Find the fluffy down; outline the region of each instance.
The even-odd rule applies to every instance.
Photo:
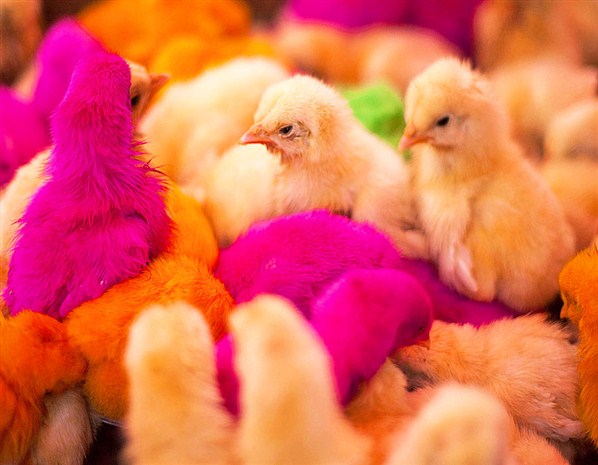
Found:
[[[37,313],[26,311],[12,318],[5,318],[0,312],[0,411],[0,462],[5,463],[20,463],[26,456],[33,444],[42,425],[42,420],[45,413],[44,396],[59,393],[66,389],[73,387],[83,379],[87,365],[80,353],[70,344],[65,327],[53,318]]]
[[[167,247],[171,228],[163,197],[163,183],[150,166],[138,160],[136,144],[132,142],[131,104],[129,100],[130,70],[126,62],[116,55],[99,52],[77,65],[66,96],[53,115],[52,124],[55,145],[48,161],[48,180],[35,194],[21,219],[21,224],[9,267],[7,287],[4,292],[4,297],[13,314],[29,309],[63,319],[73,308],[86,301],[98,297],[108,288],[124,279],[138,275],[154,257]]]
[[[174,302],[167,305],[153,305],[142,311],[131,327],[125,355],[126,368],[130,386],[130,407],[126,419],[127,442],[126,454],[133,465],[167,464],[214,464],[223,465],[232,463],[233,424],[227,412],[222,407],[215,379],[213,344],[210,328],[197,309],[185,302]]]
[[[225,333],[228,312],[233,308],[233,301],[229,293],[210,271],[216,260],[218,249],[212,232],[198,202],[173,189],[168,198],[169,209],[175,226],[176,233],[170,250],[157,257],[142,274],[111,287],[100,298],[84,303],[73,311],[66,320],[70,341],[81,350],[89,363],[89,367],[84,387],[92,405],[101,415],[117,420],[121,419],[127,411],[127,401],[128,385],[122,361],[127,339],[128,330],[136,315],[151,304],[165,304],[182,300],[191,304],[204,314],[215,340],[219,339]]]
[[[437,383],[452,381],[480,386],[497,396],[520,427],[526,427],[564,446],[567,440],[581,437],[582,431],[575,407],[575,402],[578,385],[576,370],[576,346],[570,342],[572,332],[556,323],[546,322],[546,316],[537,314],[501,320],[476,329],[470,325],[458,325],[435,321],[430,334],[430,349],[414,346],[403,349],[397,353],[396,360],[400,367],[415,379],[422,379]]]
[[[242,415],[239,425],[239,449],[245,465],[271,465],[287,463],[300,463],[318,465],[362,464],[367,454],[369,445],[367,440],[353,430],[344,418],[335,396],[331,365],[325,349],[314,332],[292,305],[279,297],[264,295],[239,307],[231,317],[231,328],[237,353],[234,361],[240,378]],[[264,408],[264,399],[268,399],[268,407]]]
[[[243,144],[261,144],[281,161],[282,169],[275,179],[271,203],[271,217],[317,209],[324,209],[349,216],[356,220],[371,223],[391,237],[398,248],[407,256],[427,257],[427,251],[416,218],[408,180],[408,173],[403,161],[386,143],[371,133],[356,119],[347,102],[336,90],[317,79],[306,75],[297,75],[269,87],[264,93],[254,117],[254,125],[240,138]]]
[[[564,268],[559,276],[563,306],[561,313],[561,318],[567,318],[579,328],[579,339],[577,371],[580,385],[577,402],[579,415],[592,441],[598,446],[598,349],[596,335],[598,324],[598,241],[586,249],[578,253]]]
[[[142,122],[140,130],[148,139],[147,149],[154,157],[154,164],[182,185],[192,182],[201,186],[205,172],[221,154],[236,143],[243,133],[251,124],[252,118],[264,89],[271,84],[287,77],[287,73],[283,67],[274,60],[262,58],[238,58],[204,72],[191,80],[171,85],[160,99],[151,109]]]
[[[437,264],[441,279],[460,292],[476,300],[488,301],[496,298],[514,309],[525,311],[536,310],[550,303],[558,294],[557,274],[574,253],[574,237],[560,203],[546,182],[524,157],[509,135],[506,115],[485,78],[471,69],[469,65],[454,59],[443,59],[434,64],[412,81],[406,94],[405,111],[407,126],[400,144],[401,150],[412,146],[413,160],[413,179],[418,215],[427,239],[432,260]]]

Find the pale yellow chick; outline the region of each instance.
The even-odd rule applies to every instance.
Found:
[[[269,152],[279,158],[282,168],[274,183],[272,216],[276,216],[315,209],[324,209],[349,216],[357,221],[368,221],[389,236],[406,256],[427,256],[423,234],[418,230],[413,201],[409,188],[408,171],[401,157],[390,147],[371,133],[356,119],[347,103],[336,90],[317,79],[306,75],[297,75],[270,87],[265,91],[254,118],[254,124],[241,138],[241,144],[263,144]]]
[[[240,305],[229,319],[235,347],[235,366],[239,377],[241,417],[238,434],[240,456],[244,465],[272,465],[293,464],[326,465],[365,465],[370,444],[368,440],[354,430],[344,417],[336,397],[331,361],[321,341],[305,319],[288,301],[276,296],[262,295],[248,303]]]
[[[582,429],[575,407],[578,384],[576,369],[576,345],[570,342],[572,332],[558,323],[549,323],[544,315],[536,314],[501,320],[478,328],[468,325],[459,325],[435,321],[430,334],[430,349],[414,346],[401,349],[394,358],[401,369],[415,381],[422,380],[436,384],[452,381],[482,387],[498,397],[521,428],[526,428],[557,443],[563,451],[568,452],[569,440],[582,437]]]
[[[495,90],[506,108],[510,118],[511,132],[516,141],[522,146],[526,155],[535,162],[543,157],[543,141],[547,127],[554,116],[571,105],[597,95],[598,84],[598,69],[573,63],[558,57],[543,57],[520,61],[494,70],[489,76]]]
[[[555,115],[547,129],[545,140],[545,158],[539,169],[563,206],[567,218],[575,233],[576,241],[576,250],[579,251],[589,246],[598,230],[598,98],[580,102]]]
[[[168,464],[201,465],[206,464],[223,465],[233,463],[233,420],[224,408],[217,385],[213,341],[208,327],[199,310],[184,302],[177,302],[166,306],[154,305],[143,311],[131,327],[125,360],[130,386],[129,409],[126,419],[127,446],[126,454],[133,465],[161,465]]]
[[[509,135],[507,118],[503,108],[491,91],[489,82],[465,64],[455,59],[441,59],[411,82],[405,100],[406,127],[399,149],[412,148],[413,187],[420,221],[428,241],[431,259],[437,264],[441,280],[471,298],[482,301],[497,299],[520,311],[537,310],[551,302],[558,294],[557,274],[574,253],[574,237],[559,201],[539,173],[524,157]]]
[[[218,243],[221,248],[228,246],[255,222],[269,218],[272,214],[272,194],[274,190],[274,182],[281,169],[280,161],[276,157],[272,157],[262,145],[237,145],[226,151],[208,172],[205,179],[205,193],[204,210],[212,226]],[[195,192],[189,192],[195,197],[201,195]]]
[[[265,87],[288,77],[288,72],[280,63],[271,59],[255,57],[251,58],[238,58],[206,71],[191,80],[172,84],[150,110],[142,122],[140,130],[148,140],[147,151],[153,155],[155,165],[184,187],[187,183],[194,183],[194,188],[201,187],[203,178],[207,170],[221,154],[236,143],[243,133],[251,124],[252,118]]]

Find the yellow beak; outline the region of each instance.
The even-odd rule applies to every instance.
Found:
[[[417,133],[415,127],[411,125],[407,125],[398,146],[398,150],[402,151],[411,147],[417,144],[425,142],[429,140],[429,136],[422,134]]]

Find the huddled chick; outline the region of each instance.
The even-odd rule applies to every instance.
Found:
[[[273,166],[269,169],[270,177],[253,180],[253,186],[271,182],[272,188],[270,195],[260,195],[257,202],[268,202],[267,206],[259,205],[271,217],[317,209],[324,209],[348,216],[358,221],[369,222],[391,237],[396,246],[407,256],[426,256],[421,232],[417,231],[417,222],[408,185],[408,172],[402,159],[384,142],[366,130],[353,114],[347,102],[336,90],[317,79],[306,75],[297,75],[269,87],[264,93],[254,117],[254,124],[241,138],[241,144],[262,144],[268,152],[279,160],[280,168]],[[226,210],[240,207],[234,203],[228,207],[227,197],[221,188],[217,196],[208,191],[206,197],[208,208],[216,218],[212,220],[215,225],[222,223],[219,216],[231,214]],[[242,186],[247,167],[238,164],[235,174],[227,170],[225,175],[233,196],[237,183],[231,183],[234,174]],[[232,237],[231,232],[216,230],[217,237]],[[248,195],[248,211],[257,210],[252,205],[255,199]],[[236,225],[236,231],[246,229],[251,224]],[[211,180],[211,186],[223,185],[217,180]],[[255,158],[263,165],[262,156],[256,154]],[[250,223],[262,218],[254,218]]]
[[[468,64],[455,59],[441,59],[412,81],[406,94],[405,111],[407,126],[400,143],[400,149],[412,148],[413,187],[418,216],[427,239],[431,258],[437,264],[441,279],[459,291],[476,300],[491,300],[495,298],[520,311],[537,310],[551,302],[558,294],[557,274],[574,253],[574,237],[561,205],[547,183],[527,160],[509,135],[508,120],[487,79],[470,68]]]

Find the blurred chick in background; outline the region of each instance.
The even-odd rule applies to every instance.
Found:
[[[190,81],[172,84],[147,114],[141,124],[140,131],[147,139],[147,151],[152,155],[154,165],[184,187],[196,192],[198,197],[202,197],[205,172],[228,148],[234,146],[243,133],[250,125],[263,91],[272,83],[285,79],[289,75],[283,66],[274,60],[256,57],[235,59],[199,75]]]
[[[543,142],[548,125],[553,117],[573,104],[598,95],[598,68],[584,66],[556,57],[544,57],[525,60],[502,66],[492,71],[488,76],[498,96],[506,108],[510,118],[511,134],[523,148],[525,154],[533,161],[540,161],[543,156]]]
[[[580,388],[578,392],[577,406],[580,417],[591,440],[598,447],[598,348],[596,335],[598,328],[598,240],[596,242],[580,252],[565,266],[559,276],[563,306],[561,312],[561,318],[568,318],[579,330],[579,344],[577,352],[578,362],[577,366]]]
[[[347,103],[336,90],[317,79],[306,75],[298,75],[270,87],[265,91],[254,118],[254,124],[241,138],[241,144],[262,144],[273,155],[279,158],[282,168],[274,180],[270,216],[274,216],[317,209],[324,209],[351,217],[357,221],[369,222],[389,236],[405,256],[427,256],[422,234],[417,228],[413,199],[409,190],[407,169],[402,159],[384,142],[366,130],[353,114]]]
[[[545,315],[529,315],[516,318],[499,320],[476,329],[469,325],[458,325],[435,321],[430,334],[430,349],[414,346],[401,349],[393,359],[415,384],[422,381],[436,384],[448,381],[477,385],[498,396],[520,428],[528,428],[555,443],[567,455],[571,453],[571,440],[582,438],[582,428],[575,407],[578,386],[577,373],[576,345],[571,344],[572,332],[558,323],[548,322]]]
[[[529,163],[509,136],[507,118],[488,81],[465,64],[455,59],[441,59],[411,82],[405,100],[406,127],[399,149],[412,148],[413,187],[420,221],[428,241],[431,259],[437,264],[440,276],[446,283],[473,299],[486,301],[496,298],[513,308],[523,311],[537,310],[551,302],[558,294],[557,274],[574,253],[574,237],[560,203],[543,178]]]
[[[544,145],[544,159],[539,169],[563,206],[567,219],[573,228],[576,239],[576,250],[578,251],[590,246],[598,227],[598,97],[577,103],[554,115],[547,129]]]

